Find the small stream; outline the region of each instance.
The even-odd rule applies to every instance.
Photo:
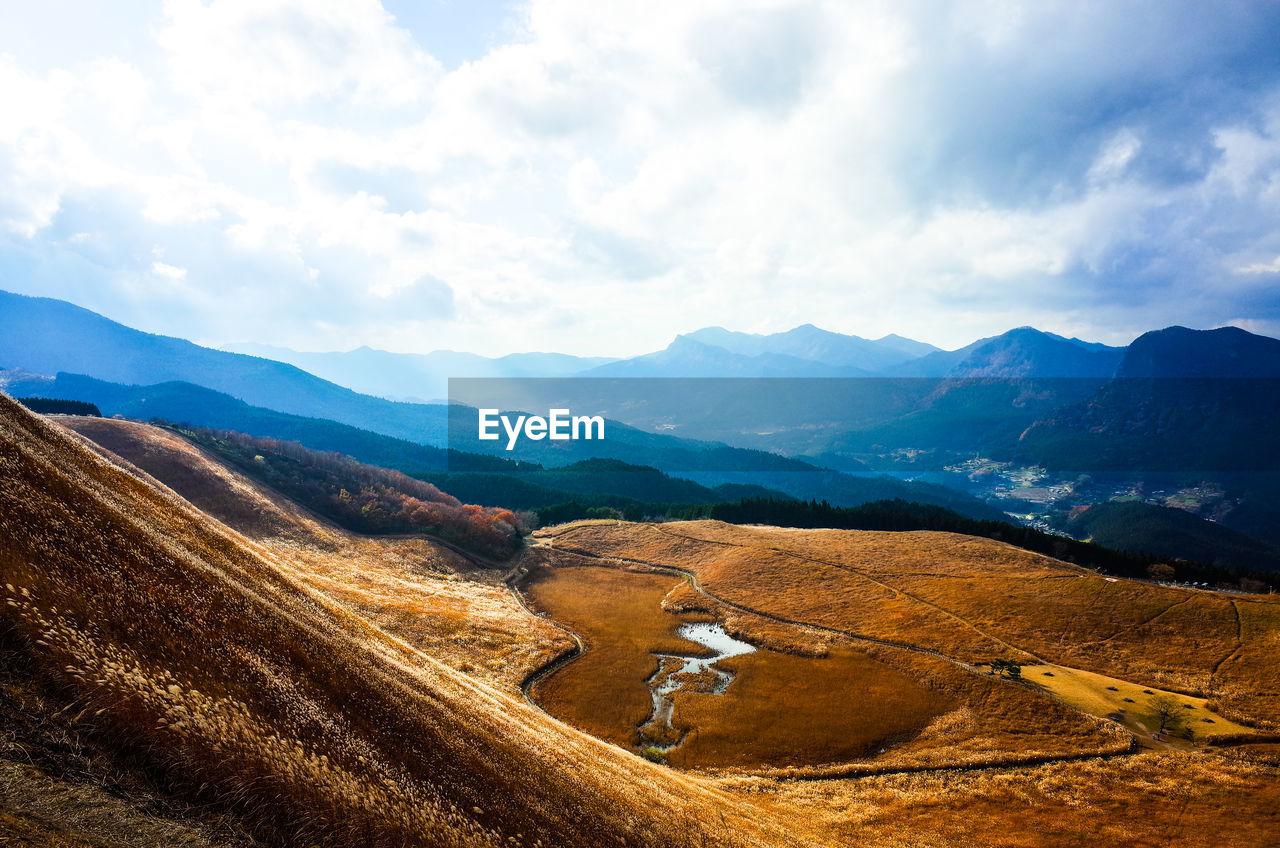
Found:
[[[642,735],[662,749],[675,748],[681,740],[671,723],[674,706],[674,694],[679,691],[723,694],[735,676],[730,672],[714,666],[719,660],[754,652],[755,647],[729,635],[719,623],[683,623],[676,631],[680,637],[700,644],[714,652],[710,656],[695,657],[670,654],[655,654],[659,659],[659,668],[648,680],[653,702],[653,711],[650,717],[641,727]]]

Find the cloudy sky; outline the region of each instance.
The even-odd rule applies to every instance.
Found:
[[[540,0],[501,2],[470,0],[45,0],[0,5],[0,288],[70,300],[133,326],[213,344],[255,341],[307,349],[469,350],[494,355],[527,349],[624,356],[664,347],[675,334],[710,325],[767,333],[806,323],[873,338],[892,331],[951,348],[1022,324],[1117,344],[1161,325],[1236,326],[1280,336],[1280,3],[1215,0],[767,2],[748,0]]]

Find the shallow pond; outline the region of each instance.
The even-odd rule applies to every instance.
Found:
[[[653,700],[653,712],[644,726],[648,731],[647,735],[655,742],[667,742],[658,747],[672,748],[679,744],[679,739],[671,740],[674,694],[679,691],[723,694],[735,676],[730,672],[716,667],[716,663],[722,659],[754,652],[755,647],[729,635],[719,623],[683,623],[676,632],[680,637],[700,644],[712,651],[710,655],[697,657],[668,654],[655,654],[659,659],[659,668],[648,680]]]

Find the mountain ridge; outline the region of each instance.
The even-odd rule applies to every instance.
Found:
[[[318,377],[287,363],[204,347],[184,339],[142,332],[65,301],[0,292],[0,311],[6,332],[0,334],[0,363],[46,375],[66,372],[124,385],[151,385],[174,381],[188,382],[227,394],[251,404],[286,413],[333,420],[424,444],[443,444],[445,432],[445,408],[439,405],[407,404],[364,395]]]
[[[586,357],[554,352],[532,352],[508,354],[500,357],[488,357],[473,353],[448,350],[439,350],[424,354],[388,352],[364,345],[345,352],[303,352],[271,345],[248,343],[223,345],[225,350],[282,361],[359,392],[393,400],[418,403],[438,401],[448,395],[448,378],[497,378],[564,377],[616,360],[609,357]]]
[[[1280,340],[1251,333],[1241,328],[1229,326],[1208,330],[1196,330],[1176,325],[1142,334],[1127,348],[1115,376],[1122,378],[1280,378]]]
[[[892,369],[892,376],[913,377],[975,377],[1104,378],[1112,376],[1123,354],[1123,348],[1115,348],[1063,337],[1024,325],[999,335],[978,340],[957,350],[931,353]]]

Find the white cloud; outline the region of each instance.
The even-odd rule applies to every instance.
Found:
[[[179,281],[185,279],[187,275],[187,269],[157,261],[152,263],[151,268],[152,273],[156,275],[170,280]]]
[[[158,330],[223,342],[245,336],[312,349],[365,343],[422,350],[445,346],[496,353],[537,348],[621,354],[662,346],[675,334],[708,324],[772,331],[805,321],[870,336],[896,331],[951,345],[1027,322],[1111,339],[1165,322],[1194,323],[1164,291],[1205,288],[1240,296],[1218,308],[1224,319],[1259,301],[1260,269],[1280,252],[1280,108],[1256,79],[1230,77],[1240,60],[1220,44],[1249,44],[1265,11],[1248,9],[1199,23],[1192,4],[1169,3],[1135,29],[1131,11],[1112,6],[973,0],[940,15],[932,3],[763,0],[703,3],[530,0],[515,39],[448,72],[373,0],[169,0],[158,17],[134,22],[152,36],[150,49],[47,70],[0,56],[0,230],[0,262],[37,244],[77,258],[93,247],[98,303],[141,303],[148,279],[170,280],[165,310],[137,310]],[[220,297],[229,290],[252,292],[265,306],[248,317]],[[150,243],[163,244],[168,260],[146,255]],[[64,292],[43,276],[38,294]],[[107,197],[111,214],[92,214]]]
[[[432,81],[441,73],[439,63],[415,45],[407,32],[394,26],[391,18],[375,0],[222,0],[208,5],[197,0],[165,0],[165,20],[155,39],[166,52],[175,88],[195,98],[211,98],[220,106],[237,109],[247,105],[298,105],[318,98],[357,106],[410,107],[420,102]]]
[[[1268,262],[1255,263],[1238,267],[1234,270],[1238,274],[1254,275],[1263,274],[1280,274],[1280,255]]]
[[[1114,181],[1122,176],[1127,167],[1141,148],[1141,140],[1127,127],[1122,129],[1108,141],[1088,171],[1088,181],[1092,184],[1096,185]]]

